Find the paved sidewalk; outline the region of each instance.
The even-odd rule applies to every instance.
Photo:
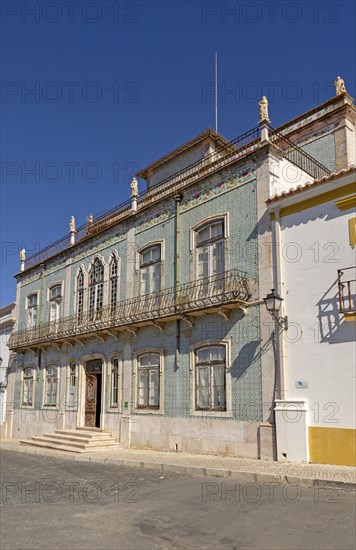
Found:
[[[69,459],[78,461],[116,464],[121,466],[151,468],[163,470],[172,470],[182,473],[211,476],[236,478],[246,482],[276,483],[291,483],[311,487],[336,487],[348,489],[356,489],[356,469],[348,466],[296,463],[286,463],[261,460],[183,453],[135,449],[115,449],[103,452],[98,451],[79,454],[32,447],[20,444],[19,440],[1,439],[0,448],[25,453],[38,454]]]

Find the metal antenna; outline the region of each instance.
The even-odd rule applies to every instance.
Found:
[[[218,132],[218,59],[217,52],[215,52],[215,131]]]

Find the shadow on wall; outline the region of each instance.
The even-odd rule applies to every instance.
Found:
[[[260,344],[260,340],[254,340],[245,344],[241,349],[235,360],[233,362],[231,369],[231,376],[234,378],[242,378],[245,373],[250,366],[259,359],[260,355],[260,351],[256,355],[256,350],[259,350]]]
[[[335,344],[355,341],[355,324],[345,321],[344,316],[340,312],[337,281],[335,280],[334,282],[324,294],[317,304],[318,309],[319,335],[318,342],[323,343]]]

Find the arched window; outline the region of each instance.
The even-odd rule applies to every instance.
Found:
[[[35,327],[37,321],[38,301],[38,295],[37,293],[33,293],[27,297],[27,328],[31,328]]]
[[[46,366],[45,377],[45,406],[56,406],[57,404],[58,377],[58,367],[52,365],[47,367]]]
[[[34,369],[29,367],[24,369],[23,374],[23,382],[22,401],[22,405],[27,406],[33,406],[33,400],[34,378]]]
[[[137,367],[138,371],[137,375],[137,408],[154,409],[159,409],[160,405],[160,353],[145,353],[137,357]]]
[[[60,314],[60,310],[62,299],[62,284],[56,284],[50,288],[49,293],[49,318],[50,322],[55,322],[59,320]]]
[[[117,257],[114,253],[111,258],[110,265],[110,305],[113,307],[117,304],[118,300],[118,259]]]
[[[217,410],[226,411],[226,347],[221,345],[213,345],[199,348],[195,350],[195,374],[196,396],[196,410]]]
[[[90,270],[89,275],[89,312],[92,319],[95,313],[101,312],[103,305],[103,298],[104,276],[104,267],[102,261],[98,258],[96,258],[93,263]]]
[[[84,306],[84,274],[82,268],[80,268],[77,278],[77,312],[78,320],[81,320],[83,314]]]
[[[198,279],[209,277],[220,274],[224,272],[224,220],[217,220],[204,225],[200,228],[196,230],[196,273]]]

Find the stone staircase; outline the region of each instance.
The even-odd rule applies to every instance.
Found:
[[[45,433],[40,436],[33,436],[31,439],[21,440],[21,444],[69,452],[82,453],[96,451],[102,451],[111,450],[120,446],[118,440],[112,436],[110,432],[96,428],[81,427],[76,429],[66,429],[56,430],[52,433]]]

